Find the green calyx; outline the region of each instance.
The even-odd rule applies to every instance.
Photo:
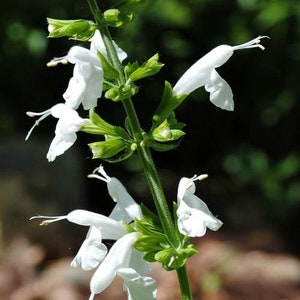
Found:
[[[125,25],[133,20],[133,13],[129,12],[123,12],[118,9],[108,9],[110,10],[106,10],[103,14],[103,17],[105,21],[108,26],[116,27],[120,27]]]
[[[153,126],[156,126],[162,122],[169,117],[169,116],[183,101],[186,97],[188,95],[184,95],[174,96],[173,94],[172,87],[170,83],[166,81],[165,84],[163,95],[159,105],[153,117]]]
[[[49,33],[48,37],[52,38],[65,37],[65,36],[75,40],[82,41],[88,41],[92,37],[94,33],[97,28],[96,24],[94,22],[82,19],[72,20],[62,20],[50,18],[47,18]]]
[[[140,66],[138,62],[132,63],[134,64],[129,64],[125,66],[124,71],[126,75],[129,80],[134,81],[136,81],[153,75],[159,72],[160,70],[163,66],[163,64],[158,61],[160,55],[156,54],[155,54]]]
[[[110,124],[103,119],[92,109],[90,111],[90,123],[83,126],[80,130],[84,132],[96,135],[103,135],[105,140],[95,142],[88,144],[93,154],[93,158],[100,158],[106,160],[110,162],[118,162],[126,159],[131,156],[136,149],[136,145],[130,138],[130,137],[124,128]]]
[[[152,213],[152,212],[142,205],[143,219],[135,220],[135,228],[137,232],[140,232],[140,235],[134,245],[136,249],[140,251],[145,252],[144,259],[150,262],[160,262],[167,271],[177,269],[183,266],[186,262],[187,258],[193,255],[197,252],[193,244],[189,243],[186,238],[178,232],[178,245],[171,245],[169,241],[167,236],[163,232],[161,224],[157,216]]]
[[[136,94],[138,91],[138,87],[131,82],[132,83],[127,83],[123,85],[113,87],[108,89],[105,93],[105,98],[109,99],[115,102],[121,101],[129,98]]]

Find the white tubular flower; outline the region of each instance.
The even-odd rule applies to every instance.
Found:
[[[142,218],[142,214],[140,206],[135,202],[121,182],[117,179],[113,177],[109,177],[104,170],[103,166],[101,164],[100,167],[95,170],[93,174],[89,175],[90,178],[96,178],[106,182],[109,194],[116,203],[116,205],[111,213],[109,217],[115,220],[120,221],[124,223],[127,222],[131,222],[135,218],[140,219]],[[99,174],[95,174],[96,171]]]
[[[178,224],[178,228],[181,233],[188,236],[193,237],[199,237],[203,236],[206,232],[207,227],[214,231],[218,230],[222,225],[223,223],[212,214],[205,203],[201,199],[194,195],[196,188],[194,182],[196,180],[202,179],[207,177],[207,175],[200,176],[196,176],[189,178],[184,177],[180,180],[178,188],[177,198],[178,210],[177,208]]]
[[[260,44],[261,39],[269,37],[263,36],[258,36],[258,37],[246,43],[237,46],[221,45],[215,48],[201,58],[184,73],[175,85],[173,89],[173,95],[187,95],[204,85],[206,90],[210,93],[210,101],[218,107],[226,110],[233,111],[234,109],[233,95],[230,87],[224,79],[214,70],[224,64],[232,55],[235,50],[238,50],[258,47],[264,51],[264,47]]]
[[[110,250],[107,255],[98,268],[95,272],[92,278],[90,283],[91,295],[90,300],[94,298],[94,295],[100,293],[109,286],[117,274],[118,269],[123,268],[128,268],[130,264],[131,254],[132,256],[133,245],[136,240],[138,236],[138,233],[134,232],[132,233],[128,233],[118,240],[115,243]]]
[[[90,122],[90,120],[81,118],[76,111],[70,108],[64,104],[60,103],[55,105],[51,108],[45,111],[39,113],[33,112],[27,112],[27,115],[31,117],[39,116],[41,117],[37,120],[29,131],[25,139],[26,140],[29,138],[34,128],[39,125],[41,121],[50,115],[58,119],[55,131],[55,136],[50,145],[49,150],[47,154],[47,158],[50,162],[54,161],[56,157],[62,154],[73,145],[77,138],[76,132],[84,125]]]
[[[70,108],[64,104],[57,104],[51,108],[51,114],[56,118],[58,118],[58,120],[55,131],[55,136],[50,145],[49,150],[47,154],[47,158],[49,162],[54,161],[56,157],[62,154],[74,144],[77,138],[76,132],[84,125],[90,122],[90,120],[81,118],[76,111]]]
[[[70,79],[68,87],[63,96],[63,97],[70,108],[77,109],[82,102],[84,110],[89,110],[97,105],[97,99],[101,97],[103,82],[103,71],[100,60],[96,54],[88,49],[78,46],[73,46],[65,57],[55,58],[46,65],[51,66],[55,66],[59,63],[65,63],[69,62],[75,64],[73,72],[73,77]]]
[[[107,58],[107,52],[101,35],[99,30],[96,30],[93,36],[90,40],[91,41],[90,50],[95,53],[99,52],[104,56]],[[113,41],[113,44],[116,50],[118,57],[120,61],[121,62],[127,58],[127,53],[125,52]]]

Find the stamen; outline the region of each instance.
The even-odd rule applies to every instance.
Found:
[[[93,169],[93,174],[88,175],[87,177],[90,178],[96,178],[106,182],[109,182],[111,178],[112,177],[108,176],[104,169],[105,168],[101,165],[98,167],[94,170]],[[96,172],[102,175],[102,176],[95,174]]]
[[[238,50],[251,48],[255,48],[257,47],[263,50],[266,48],[264,46],[260,44],[261,40],[261,39],[266,38],[270,39],[270,37],[266,36],[259,36],[252,40],[250,40],[250,41],[236,46],[232,46],[233,51],[234,50]]]
[[[186,190],[192,187],[194,181],[198,180],[200,181],[205,179],[209,176],[206,174],[200,174],[202,175],[197,176],[199,175],[194,175],[190,180],[192,181],[189,181],[186,187]]]
[[[29,219],[29,220],[45,218],[48,220],[44,220],[38,225],[42,226],[46,226],[50,224],[51,223],[65,219],[67,219],[67,216],[46,216],[36,215],[38,216],[34,216]]]
[[[29,111],[25,113],[30,117],[41,116],[38,120],[36,120],[34,124],[31,128],[27,134],[25,138],[25,141],[27,141],[31,134],[34,128],[39,125],[40,122],[44,119],[51,114],[51,109],[49,109],[40,113],[32,112]]]
[[[67,56],[66,56],[59,58],[55,58],[53,59],[49,62],[47,64],[48,67],[53,67],[58,65],[59,63],[66,64],[68,63]]]

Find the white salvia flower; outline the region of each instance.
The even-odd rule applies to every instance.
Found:
[[[135,270],[131,266],[131,260],[134,253],[133,245],[139,235],[136,231],[125,235],[117,241],[112,247],[103,261],[95,272],[90,283],[91,295],[89,299],[90,300],[94,299],[95,294],[101,293],[106,288],[107,288],[117,275],[121,276],[124,280],[124,286],[128,294],[129,299],[143,299],[134,294],[135,298],[132,298],[132,293],[136,290],[141,295],[143,286],[146,287],[143,291],[143,298],[147,299],[155,299],[154,295],[156,295],[156,285],[154,280],[148,277],[142,276]]]
[[[137,204],[120,181],[113,177],[109,177],[104,170],[103,166],[101,164],[100,167],[95,170],[93,174],[87,176],[91,178],[96,178],[106,182],[109,194],[116,203],[117,203],[109,217],[114,219],[118,221],[127,222],[131,222],[134,218],[141,219],[142,217],[141,207]]]
[[[224,64],[232,55],[235,50],[238,50],[258,47],[264,51],[264,47],[260,44],[261,39],[269,37],[266,36],[258,36],[258,37],[246,43],[237,46],[221,45],[213,49],[201,58],[188,69],[181,77],[175,85],[173,89],[173,95],[187,95],[204,85],[206,90],[210,93],[210,101],[215,105],[220,108],[231,111],[234,110],[234,106],[232,90],[225,80],[214,70]]]
[[[43,112],[39,113],[31,112],[26,112],[29,117],[40,116],[40,118],[35,122],[33,126],[29,131],[25,139],[27,140],[36,126],[38,126],[41,121],[50,115],[58,119],[55,131],[55,136],[50,145],[49,150],[47,154],[47,158],[50,162],[54,161],[56,157],[62,154],[73,145],[77,138],[76,132],[84,125],[90,122],[90,120],[81,118],[76,111],[70,108],[64,104],[60,103],[55,105],[51,108]]]
[[[77,138],[76,132],[84,125],[89,123],[90,121],[89,119],[85,119],[81,118],[75,110],[71,109],[65,104],[57,104],[51,108],[51,114],[56,118],[58,118],[58,120],[55,131],[55,136],[50,145],[49,150],[47,154],[47,158],[49,162],[54,161],[56,157],[62,154],[73,145]]]
[[[206,232],[207,227],[212,230],[216,231],[221,227],[223,223],[212,214],[205,203],[201,199],[194,195],[196,188],[194,182],[196,180],[203,179],[207,177],[207,175],[195,176],[191,178],[183,177],[179,183],[177,195],[177,202],[178,206],[177,213],[178,220],[177,222],[179,231],[183,234],[192,237],[199,237],[203,236]]]
[[[63,97],[70,108],[77,109],[81,103],[86,111],[97,106],[97,99],[101,97],[103,82],[103,71],[100,60],[96,54],[88,49],[78,46],[73,46],[65,57],[55,58],[46,65],[51,66],[56,66],[59,62],[64,64],[68,62],[74,64],[73,75],[69,82],[68,88],[63,95]]]
[[[93,36],[90,40],[91,44],[90,46],[90,50],[95,53],[99,52],[104,56],[105,56],[107,60],[107,51],[104,44],[102,37],[99,30],[96,30]],[[127,53],[124,51],[113,41],[113,44],[116,50],[118,57],[120,61],[121,62],[127,58]]]

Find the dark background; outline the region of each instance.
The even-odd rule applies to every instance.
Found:
[[[160,53],[160,59],[165,65],[160,73],[140,83],[140,93],[133,99],[144,128],[149,129],[151,117],[162,94],[164,80],[174,83],[189,66],[214,47],[223,44],[237,45],[260,35],[268,35],[270,40],[264,39],[265,51],[254,49],[238,51],[218,71],[230,85],[234,93],[235,111],[229,112],[218,109],[210,103],[208,93],[202,88],[194,92],[176,111],[177,119],[185,124],[186,135],[178,148],[169,152],[154,154],[169,201],[175,201],[178,182],[182,176],[190,177],[196,174],[209,173],[208,180],[197,184],[197,194],[224,223],[221,231],[235,233],[272,230],[282,239],[288,251],[299,254],[300,180],[299,176],[300,160],[299,148],[300,88],[299,80],[300,40],[300,5],[299,1],[263,0],[210,1],[206,0],[152,0],[145,3],[137,12],[135,21],[118,30],[112,29],[112,36],[128,54],[128,61],[144,61],[155,53]],[[92,18],[85,1],[34,1],[12,0],[1,3],[0,18],[0,70],[1,74],[0,103],[1,201],[1,217],[5,234],[22,230],[29,226],[33,238],[38,234],[32,232],[36,225],[25,225],[30,215],[51,213],[64,214],[75,208],[83,207],[107,214],[113,205],[106,191],[105,184],[85,177],[101,162],[92,159],[87,144],[96,138],[81,134],[73,148],[50,164],[46,160],[46,154],[54,133],[56,120],[48,118],[37,127],[28,141],[23,141],[34,120],[25,115],[25,111],[42,111],[63,100],[62,95],[72,74],[72,65],[49,68],[45,64],[53,58],[65,55],[74,42],[66,39],[47,39],[47,28],[46,17],[66,19]],[[137,160],[135,156],[120,164],[104,164],[108,174],[119,178],[138,202],[144,202],[151,206],[151,199]],[[111,123],[123,124],[124,114],[121,105],[100,99],[98,112]],[[109,7],[110,1],[101,1],[104,5]]]

